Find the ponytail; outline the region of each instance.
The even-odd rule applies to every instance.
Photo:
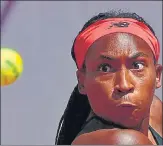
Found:
[[[63,115],[60,120],[58,128],[57,133],[55,144],[58,145],[70,145],[75,138],[76,136],[80,131],[82,126],[86,120],[90,112],[90,107],[87,96],[85,95],[80,94],[78,90],[78,86],[77,84],[73,91],[71,95],[66,108]]]

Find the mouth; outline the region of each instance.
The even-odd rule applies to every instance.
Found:
[[[133,107],[131,108],[136,107],[137,107],[137,105],[130,102],[123,102],[119,104],[118,103],[117,107]]]

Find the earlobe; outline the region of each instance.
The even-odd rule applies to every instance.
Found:
[[[163,68],[160,64],[157,64],[156,67],[156,88],[160,88],[162,85],[162,81],[161,83],[162,79],[161,81],[162,76],[162,72]]]
[[[86,95],[85,89],[84,86],[85,73],[83,71],[79,70],[77,70],[76,73],[78,81],[78,89],[81,94]]]

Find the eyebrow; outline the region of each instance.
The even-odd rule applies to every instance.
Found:
[[[148,57],[148,55],[142,52],[138,52],[134,53],[131,57],[130,55],[129,58],[134,59],[135,59],[142,56],[144,57]],[[100,58],[110,60],[116,60],[116,58],[112,56],[110,56],[100,55]]]
[[[100,55],[100,58],[110,60],[115,60],[117,58],[110,56]]]
[[[135,59],[139,57],[148,57],[148,55],[142,52],[139,52],[135,53],[131,56],[128,58]]]

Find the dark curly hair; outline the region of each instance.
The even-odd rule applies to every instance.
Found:
[[[85,95],[80,94],[78,90],[78,85],[76,85],[71,95],[66,108],[60,120],[57,132],[55,144],[58,145],[70,145],[80,131],[82,126],[86,120],[91,110],[91,109],[87,96]],[[89,26],[97,21],[104,19],[113,18],[130,18],[135,19],[139,21],[144,23],[147,27],[148,26],[152,33],[155,35],[155,33],[151,26],[141,17],[135,13],[126,12],[118,11],[108,11],[110,12],[100,13],[98,15],[93,17],[87,22],[85,24],[79,33],[86,29]],[[74,52],[74,44],[73,44],[71,52],[72,57],[76,64],[76,60]]]

